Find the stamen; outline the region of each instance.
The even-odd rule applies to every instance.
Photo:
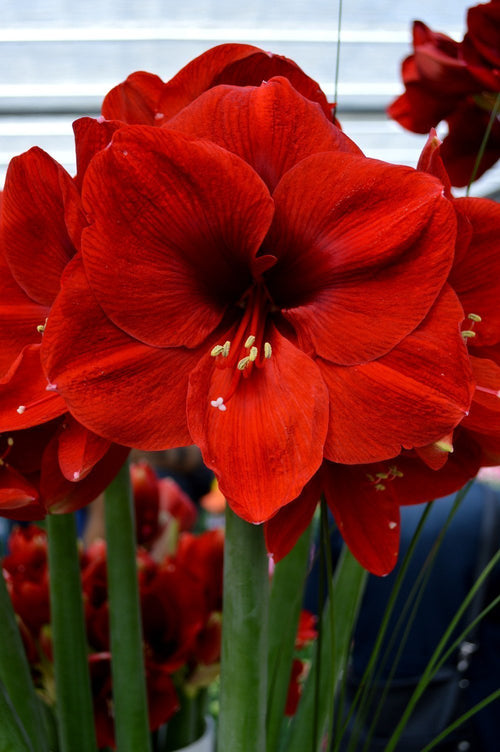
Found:
[[[12,437],[8,437],[6,441],[7,445],[7,447],[4,452],[0,455],[0,466],[5,465],[4,460],[8,455],[10,453],[11,449],[14,444],[14,440]]]
[[[43,325],[38,325],[36,328],[38,333],[43,334],[45,330],[47,322],[48,319],[46,318]]]
[[[270,359],[272,354],[272,348],[270,343],[265,341],[264,346],[264,356],[266,359]]]
[[[237,367],[238,371],[243,371],[248,366],[251,361],[250,357],[246,356],[238,362]]]
[[[76,481],[80,478],[80,474],[82,474],[78,471],[75,471],[73,474],[73,480]]]
[[[397,526],[397,522],[393,521],[390,521],[388,524],[389,528],[391,529],[395,529]]]
[[[467,317],[469,319],[475,322],[480,323],[482,320],[481,316],[477,315],[479,314],[469,313]]]
[[[16,412],[21,415],[25,412],[26,408],[26,406],[25,405],[21,405],[17,408]]]
[[[30,409],[46,402],[53,399],[56,395],[48,394],[47,395],[26,405],[18,405],[16,412],[20,415],[24,414],[27,409]],[[55,390],[55,385],[49,384],[46,388],[47,391],[51,392]]]
[[[249,356],[248,356],[250,361],[253,362],[255,361],[258,355],[258,351],[257,347],[254,346],[250,348]]]
[[[56,384],[48,383],[46,387],[46,391],[57,391],[57,386]]]
[[[224,347],[221,345],[216,345],[211,351],[211,355],[212,357],[216,357],[224,352]]]
[[[256,338],[254,335],[250,335],[245,342],[244,347],[248,349],[249,348],[254,344]]]
[[[476,332],[475,332],[472,330],[463,330],[461,333],[463,338],[465,339],[472,338],[476,337]]]

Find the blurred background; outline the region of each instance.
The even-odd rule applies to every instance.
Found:
[[[148,70],[167,80],[189,60],[215,44],[234,41],[254,44],[270,51],[291,57],[312,77],[316,79],[332,101],[334,96],[339,0],[255,0],[238,6],[233,0],[62,0],[1,0],[2,24],[0,31],[0,186],[10,158],[36,144],[42,147],[70,171],[75,170],[71,123],[77,116],[98,114],[104,94],[134,70]],[[434,29],[460,39],[465,29],[465,13],[472,0],[343,0],[338,101],[338,114],[344,129],[369,156],[393,162],[415,165],[425,137],[409,133],[385,117],[385,106],[403,90],[400,78],[400,63],[410,50],[411,22],[418,18]],[[500,165],[475,184],[471,193],[486,196],[500,190]]]

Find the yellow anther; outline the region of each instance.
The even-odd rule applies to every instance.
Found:
[[[211,355],[212,357],[216,357],[224,352],[224,347],[221,345],[216,345],[211,351]]]
[[[9,447],[12,447],[14,444],[14,439],[11,437],[10,436],[7,440],[7,443]]]
[[[270,359],[272,354],[272,348],[270,343],[265,341],[264,346],[264,356],[266,359]]]
[[[257,347],[254,347],[254,346],[250,348],[249,356],[248,356],[250,361],[252,362],[255,361],[258,355],[258,351]]]
[[[482,320],[481,316],[478,315],[473,313],[469,313],[467,317],[469,319],[475,322],[476,322],[480,323]]]
[[[255,337],[254,335],[250,335],[247,339],[244,345],[245,348],[251,348],[254,343],[256,338]]]
[[[472,338],[476,337],[476,332],[475,332],[471,330],[465,330],[461,332],[462,335],[465,339]]]
[[[381,483],[377,483],[375,486],[375,490],[378,491],[382,491],[386,490],[386,486]]]
[[[44,322],[44,324],[40,325],[37,326],[37,332],[41,334],[44,333],[46,327],[47,321],[47,317]]]
[[[223,350],[222,353],[224,357],[227,357],[229,354],[231,343],[230,341],[226,341],[223,346]]]
[[[436,448],[444,452],[449,453],[453,453],[454,449],[452,444],[449,440],[445,439],[442,439],[442,440],[435,442],[434,445]]]
[[[246,356],[238,362],[237,367],[238,370],[242,371],[247,367],[250,362],[250,357]]]
[[[394,478],[399,478],[404,477],[404,473],[399,470],[398,470],[397,466],[393,465],[395,466],[390,466],[389,471],[390,475]]]

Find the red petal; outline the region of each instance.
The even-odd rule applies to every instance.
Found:
[[[473,313],[481,316],[482,321],[471,327],[469,320],[464,328],[473,328],[476,334],[473,341],[473,346],[490,345],[500,342],[500,309],[498,297],[498,279],[500,272],[500,205],[492,200],[481,198],[465,198],[454,200],[457,210],[466,215],[472,226],[472,235],[468,245],[459,248],[450,276],[450,283],[459,297],[466,315]]]
[[[76,482],[70,482],[61,473],[58,456],[58,435],[47,446],[43,455],[40,480],[40,493],[45,507],[47,511],[55,514],[73,512],[92,502],[101,493],[105,490],[125,461],[129,452],[127,448],[113,444],[104,456],[93,468],[83,480]]]
[[[260,368],[253,368],[248,378],[242,377],[224,412],[209,403],[226,394],[234,369],[216,367],[213,358],[206,356],[190,377],[187,406],[189,426],[194,442],[200,446],[205,462],[218,476],[220,488],[237,514],[250,522],[259,523],[268,519],[281,507],[296,498],[321,463],[327,422],[327,396],[324,383],[314,362],[274,330],[269,339],[273,350],[272,357]]]
[[[329,389],[331,410],[329,431],[325,447],[325,456],[332,461],[350,464],[378,461],[397,455],[402,447],[422,446],[438,440],[461,421],[469,408],[473,387],[468,354],[459,331],[461,310],[452,291],[447,288],[421,326],[386,356],[368,364],[351,367],[336,367],[318,359],[318,364]]]
[[[473,372],[477,385],[469,414],[464,419],[462,423],[463,427],[483,434],[500,435],[500,365],[488,359],[471,356],[471,361]]]
[[[317,152],[338,151],[361,154],[359,148],[326,118],[318,107],[297,92],[285,78],[274,78],[257,88],[251,87],[221,86],[206,92],[169,122],[167,126],[196,138],[207,138],[241,157],[253,167],[272,190],[286,171],[306,157]]]
[[[52,310],[42,346],[44,366],[52,382],[57,384],[58,390],[64,397],[73,415],[85,426],[112,441],[146,449],[160,449],[192,443],[186,425],[185,402],[189,373],[199,360],[200,352],[179,348],[163,350],[146,346],[130,338],[107,319],[91,294],[79,256],[69,267],[63,283],[63,288]]]
[[[0,517],[4,517],[17,520],[41,520],[45,515],[44,511],[38,500],[38,490],[28,482],[23,476],[7,465],[0,466]]]
[[[268,284],[277,305],[286,308],[285,315],[301,337],[311,341],[316,352],[331,361],[345,365],[364,362],[385,354],[422,321],[442,288],[453,260],[456,220],[451,204],[442,196],[443,186],[433,177],[413,170],[347,154],[317,154],[303,161],[285,175],[275,191],[276,215],[267,243],[280,261],[267,273]]]
[[[120,120],[127,123],[155,125],[156,104],[164,87],[163,81],[157,76],[150,73],[140,71],[132,74],[122,83],[112,89],[105,97],[102,107],[102,115],[108,120]]]
[[[75,181],[81,191],[83,179],[87,168],[92,158],[100,151],[105,148],[110,144],[113,134],[118,128],[123,126],[122,122],[115,120],[105,120],[101,118],[96,119],[88,117],[82,117],[73,122],[73,129],[75,136],[75,142],[77,169],[77,174]]]
[[[278,562],[291,551],[299,538],[309,525],[321,495],[321,473],[316,473],[303,489],[299,497],[283,507],[269,520],[264,525],[266,545],[269,554],[273,556],[274,561]]]
[[[40,345],[30,345],[25,347],[4,377],[0,381],[0,431],[19,430],[44,423],[64,413],[67,409],[64,400],[53,391],[47,391],[48,381],[41,368],[40,359]]]
[[[342,466],[325,463],[322,470],[325,496],[341,534],[352,553],[362,565],[372,573],[380,576],[388,574],[396,564],[399,546],[400,524],[399,505],[390,491],[376,491],[373,483],[368,482],[363,468]]]
[[[11,368],[13,361],[17,358],[24,347],[40,341],[41,337],[37,330],[37,326],[43,326],[49,311],[48,307],[33,302],[19,286],[12,276],[4,260],[0,248],[0,378]]]
[[[110,442],[85,428],[68,414],[59,435],[58,456],[60,469],[65,478],[70,481],[79,481],[86,477],[98,461],[102,459],[110,447]]]
[[[66,264],[76,251],[69,236],[65,221],[64,195],[75,194],[76,190],[68,173],[46,153],[36,147],[24,154],[11,160],[7,173],[2,206],[2,241],[9,266],[17,282],[33,300],[43,305],[50,305],[58,293],[61,274]],[[77,195],[73,198],[78,201]]]
[[[163,130],[137,127],[119,130],[111,147],[95,157],[87,172],[84,190],[86,206],[95,220],[83,237],[83,256],[90,284],[104,310],[118,326],[143,342],[157,346],[197,346],[217,327],[228,303],[237,302],[251,282],[250,267],[272,220],[273,203],[265,186],[252,169],[235,156],[211,144],[191,142],[183,136]]]

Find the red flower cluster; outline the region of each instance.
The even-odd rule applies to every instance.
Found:
[[[8,171],[0,233],[13,291],[5,314],[18,324],[33,315],[30,300],[46,307],[36,346],[37,367],[5,381],[5,401],[0,403],[0,431],[43,424],[68,409],[82,432],[105,444],[161,449],[197,443],[234,511],[252,523],[267,522],[270,551],[283,556],[309,520],[322,490],[349,545],[362,564],[382,574],[393,566],[397,552],[399,504],[415,501],[412,467],[432,497],[436,470],[449,456],[440,450],[453,431],[491,432],[480,414],[472,426],[473,369],[479,386],[473,400],[494,413],[496,374],[478,351],[479,367],[467,346],[474,323],[474,348],[496,346],[495,274],[483,282],[474,270],[494,261],[487,248],[499,223],[495,207],[484,201],[460,205],[449,194],[446,172],[436,155],[424,169],[415,170],[368,159],[334,123],[323,93],[293,62],[244,45],[223,45],[197,58],[168,83],[146,73],[134,74],[105,98],[102,118],[78,120],[75,127],[78,174],[74,180],[38,149],[25,154]],[[474,475],[486,449],[484,440],[463,465],[445,462],[455,485]],[[32,324],[11,341],[6,371],[24,345],[34,348]],[[40,267],[53,270],[42,293],[37,289]],[[400,489],[395,496],[384,492],[390,486]],[[34,248],[33,236],[47,239]]]
[[[196,537],[187,532],[181,535],[178,551],[158,563],[143,549],[138,549],[139,586],[144,635],[145,666],[151,730],[156,729],[170,718],[178,708],[177,688],[189,686],[192,691],[209,683],[218,672],[221,627],[223,535],[220,531],[211,531]],[[9,540],[10,553],[2,563],[12,601],[20,622],[21,630],[36,684],[48,702],[54,702],[53,687],[46,538],[44,531],[32,526],[14,529]],[[114,746],[114,729],[112,709],[112,689],[106,566],[106,546],[102,540],[90,546],[81,556],[81,571],[96,729],[99,747]]]
[[[447,123],[449,131],[443,143],[441,155],[453,185],[466,186],[471,179],[479,150],[493,110],[497,107],[500,90],[500,0],[492,1],[469,8],[467,18],[467,33],[460,43],[441,33],[434,32],[418,20],[413,27],[413,54],[403,61],[402,71],[405,93],[395,100],[388,110],[388,114],[406,128],[417,133],[426,133],[444,119]],[[475,177],[479,177],[500,158],[500,118],[497,114]]]

